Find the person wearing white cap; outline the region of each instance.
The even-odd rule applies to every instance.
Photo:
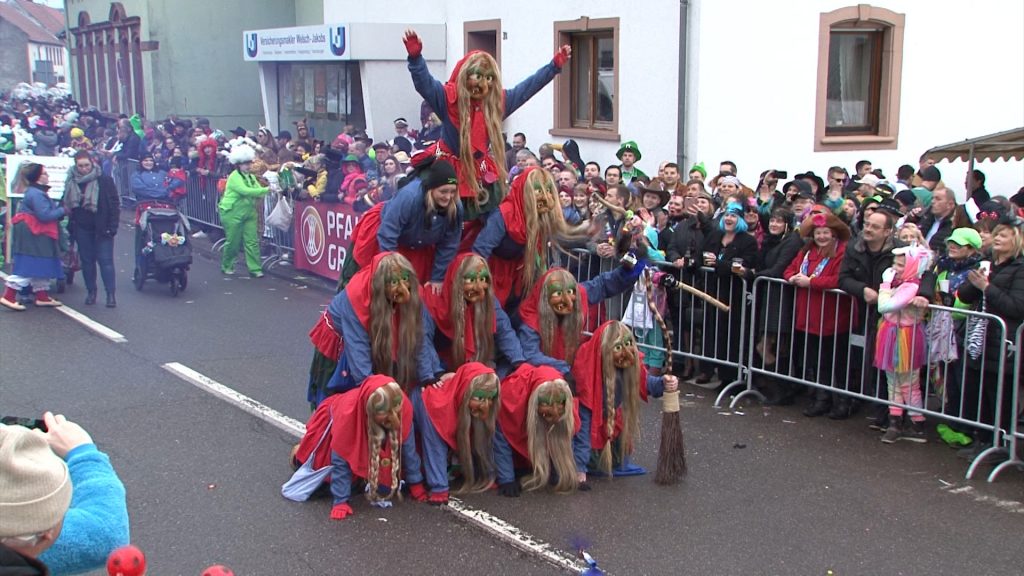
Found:
[[[47,433],[17,425],[0,425],[0,573],[47,574],[47,568],[55,574],[84,572],[103,566],[110,552],[129,542],[128,519],[124,488],[110,464],[108,456],[99,452],[86,430],[62,416],[48,412],[43,416]],[[9,572],[3,569],[16,567],[23,571]]]

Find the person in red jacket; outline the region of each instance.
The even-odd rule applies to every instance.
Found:
[[[850,329],[856,312],[856,305],[850,297],[825,291],[838,288],[838,275],[850,235],[849,227],[833,214],[817,213],[805,219],[800,228],[801,236],[811,240],[796,256],[784,272],[783,278],[796,287],[795,322],[796,333],[794,359],[803,362],[804,374],[796,374],[824,385],[842,389],[847,381],[845,377]],[[843,419],[849,416],[851,408],[849,398],[820,388],[815,391],[813,403],[803,412],[805,416],[814,417],[827,414],[834,419]]]

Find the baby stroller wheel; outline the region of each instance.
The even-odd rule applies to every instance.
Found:
[[[143,268],[137,265],[134,270],[133,275],[133,283],[137,291],[141,291],[145,282],[146,272]]]
[[[179,292],[179,284],[177,278],[172,277],[169,283],[171,293],[172,297],[176,297]]]
[[[179,284],[179,290],[184,291],[188,284],[188,277],[186,271],[181,271],[178,276],[177,280]]]

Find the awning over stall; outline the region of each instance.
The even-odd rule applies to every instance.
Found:
[[[1024,160],[1024,127],[935,147],[930,149],[924,154],[937,162],[943,160],[951,161],[960,160],[968,162],[1004,160]]]

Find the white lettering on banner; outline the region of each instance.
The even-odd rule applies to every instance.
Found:
[[[291,28],[271,29],[243,32],[243,57],[245,61],[286,61],[307,60],[312,61],[349,60],[351,51],[347,45],[347,24],[329,24],[325,25]]]
[[[328,266],[331,271],[340,271],[343,266],[347,253],[346,247],[332,244],[328,246]]]
[[[4,172],[6,176],[8,197],[20,197],[24,194],[13,194],[13,186],[18,169],[24,163],[31,162],[43,165],[49,177],[49,185],[48,196],[53,199],[58,200],[63,197],[65,180],[68,172],[74,165],[74,158],[58,156],[11,155],[7,155],[3,157],[6,164]]]
[[[340,212],[329,211],[327,214],[327,232],[329,236],[333,236],[343,240],[349,240],[355,225],[358,219],[348,214]]]

